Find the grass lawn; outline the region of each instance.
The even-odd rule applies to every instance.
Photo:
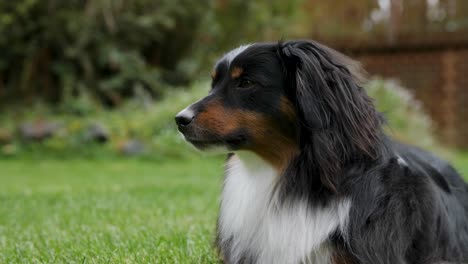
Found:
[[[466,153],[462,153],[455,156],[453,160],[453,163],[457,169],[465,178],[468,182],[468,152]]]
[[[161,164],[134,160],[96,161],[73,160],[65,161],[40,161],[4,160],[0,162],[0,263],[217,263],[212,245],[218,204],[218,195],[221,182],[222,158],[198,158],[190,161],[169,161]],[[457,168],[468,177],[468,155],[458,155],[455,161]]]
[[[217,263],[212,244],[217,211],[219,187],[221,183],[222,158],[200,158],[192,161],[172,161],[161,164],[134,160],[102,161],[35,161],[5,160],[0,162],[0,263]]]

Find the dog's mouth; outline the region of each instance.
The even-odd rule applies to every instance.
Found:
[[[208,148],[216,146],[220,146],[224,145],[222,141],[215,140],[211,140],[195,139],[187,138],[185,139],[197,148],[197,149],[202,150],[208,149]]]
[[[185,139],[193,145],[200,150],[206,150],[215,147],[225,147],[229,150],[237,150],[243,147],[247,143],[248,139],[246,134],[242,133],[235,133],[235,134],[223,137],[213,136],[214,135],[208,136],[196,136],[198,137],[184,135]]]

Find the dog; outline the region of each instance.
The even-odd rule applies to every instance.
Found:
[[[206,97],[194,103],[178,113],[175,119],[179,130],[188,142],[201,150],[220,150],[228,153],[217,228],[216,245],[223,263],[367,263],[371,264],[386,263],[398,264],[415,263],[468,262],[468,186],[450,164],[428,152],[393,140],[382,131],[386,122],[362,87],[364,79],[359,64],[340,53],[317,42],[304,40],[273,43],[258,43],[242,46],[227,53],[216,63],[212,75],[211,89]]]

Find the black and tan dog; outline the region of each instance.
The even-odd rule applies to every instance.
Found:
[[[446,261],[459,263],[468,262],[468,187],[454,169],[446,162],[423,150],[393,141],[382,132],[383,119],[361,86],[360,68],[356,63],[339,53],[315,42],[307,41],[291,41],[276,43],[259,43],[240,47],[226,54],[215,66],[211,90],[207,96],[179,113],[176,118],[179,129],[188,141],[200,149],[220,148],[229,153],[218,222],[217,246],[225,263],[399,263],[435,263]]]

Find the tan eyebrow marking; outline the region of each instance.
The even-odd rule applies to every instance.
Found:
[[[231,72],[231,78],[234,79],[239,78],[243,72],[243,69],[240,67],[234,67]]]

